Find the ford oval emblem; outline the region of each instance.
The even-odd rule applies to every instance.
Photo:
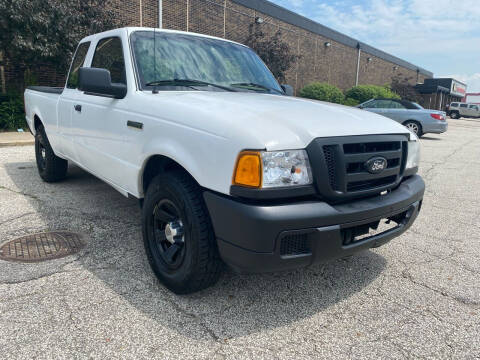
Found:
[[[373,174],[377,174],[382,172],[382,171],[386,169],[387,165],[387,161],[385,158],[381,157],[374,157],[365,162],[365,167],[369,173]]]

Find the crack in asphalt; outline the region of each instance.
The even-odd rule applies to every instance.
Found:
[[[35,212],[28,212],[8,219],[1,222],[0,221],[0,225],[2,225],[19,219],[29,215],[35,214]]]
[[[5,190],[16,194],[25,196],[38,201],[42,201],[35,195],[30,194],[20,191],[14,190],[4,186],[0,185],[0,190]]]
[[[476,307],[480,306],[480,302],[457,296],[452,295],[442,290],[433,287],[423,283],[413,278],[408,269],[404,269],[401,273],[402,277],[408,280],[414,284],[423,287],[432,291],[445,297],[453,300],[464,305],[477,308]]]
[[[459,146],[455,149],[449,154],[439,161],[435,162],[432,162],[431,167],[422,173],[425,180],[432,180],[431,176],[430,178],[429,176],[432,171],[439,165],[445,164],[445,163],[459,152],[472,143],[478,141],[475,138],[471,140],[466,142]]]

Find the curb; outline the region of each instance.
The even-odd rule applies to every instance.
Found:
[[[28,146],[33,145],[35,144],[34,140],[30,141],[20,141],[4,142],[0,142],[0,147],[6,147],[23,146]]]

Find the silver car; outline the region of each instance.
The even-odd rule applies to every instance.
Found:
[[[392,119],[404,125],[420,137],[426,133],[435,133],[439,134],[447,131],[448,125],[446,118],[446,113],[441,111],[425,109],[423,107],[416,103],[405,100],[387,99],[371,99],[357,106],[359,108],[374,112]]]

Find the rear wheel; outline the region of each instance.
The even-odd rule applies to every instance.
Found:
[[[423,134],[421,125],[418,122],[414,121],[406,121],[403,125],[413,132],[419,137],[421,137]]]
[[[42,125],[37,128],[35,139],[35,152],[38,171],[41,178],[46,182],[55,182],[63,180],[66,176],[68,168],[68,161],[56,156],[47,138],[44,127]]]
[[[156,275],[163,284],[172,291],[178,294],[186,294],[201,290],[214,284],[219,278],[223,265],[218,253],[215,237],[208,212],[203,200],[201,189],[189,175],[181,171],[173,171],[159,175],[153,179],[148,188],[142,210],[142,223],[144,243],[149,262]]]
[[[458,119],[459,117],[459,113],[455,111],[456,112],[451,112],[450,114],[450,118],[453,119]]]

